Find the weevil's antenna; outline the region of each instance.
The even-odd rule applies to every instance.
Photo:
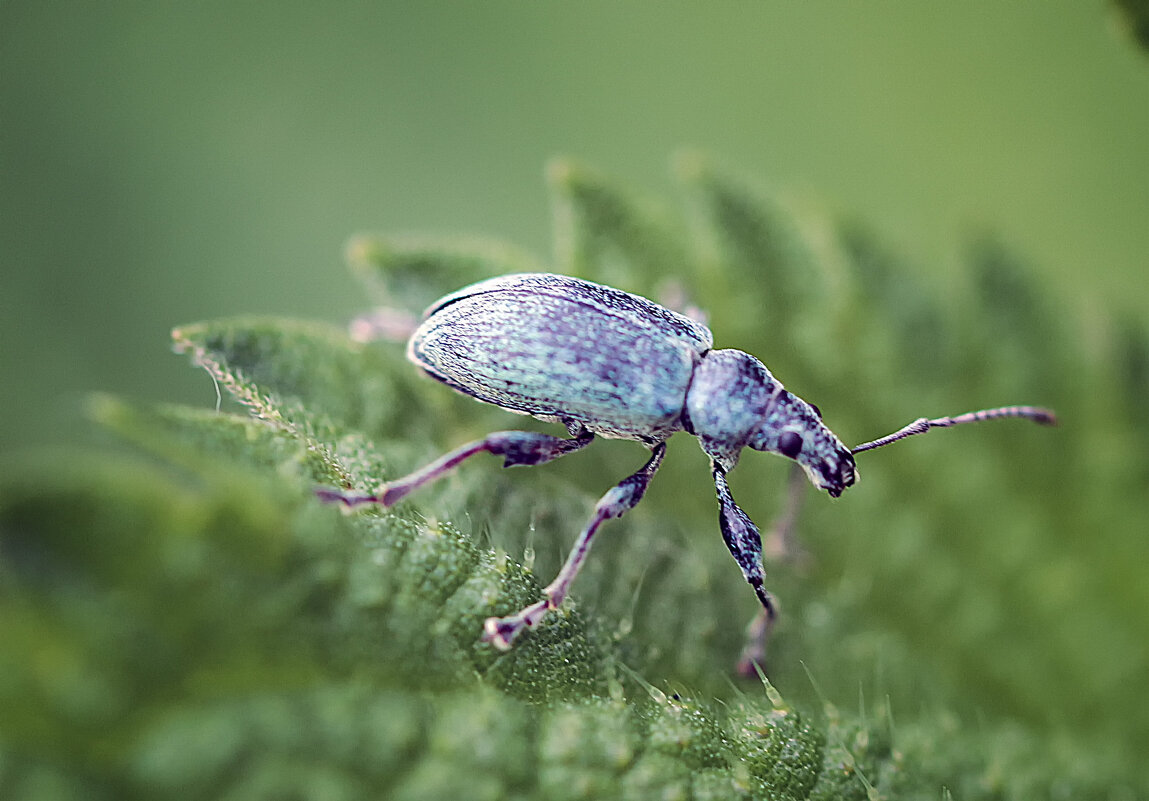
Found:
[[[1032,420],[1043,425],[1057,425],[1057,418],[1052,411],[1041,407],[1025,406],[1009,406],[970,412],[955,417],[927,418],[919,418],[896,432],[876,440],[864,443],[853,448],[851,452],[855,454],[884,446],[913,435],[925,433],[932,428],[941,428],[999,418],[1023,418]]]

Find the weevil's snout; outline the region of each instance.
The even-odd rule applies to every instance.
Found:
[[[816,472],[817,478],[812,480],[821,489],[825,489],[830,496],[835,498],[839,497],[844,490],[854,484],[857,478],[857,472],[853,456],[848,449],[844,448],[832,458],[825,459]]]
[[[836,498],[858,479],[853,454],[821,420],[821,416],[817,408],[784,390],[776,399],[764,421],[755,432],[748,444],[755,449],[774,452],[794,460],[801,466],[812,484]]]
[[[833,498],[839,497],[845,489],[853,485],[857,479],[857,471],[852,453],[840,443],[832,444],[827,443],[828,447],[811,449],[813,453],[802,453],[796,458],[813,484],[820,489],[824,490]]]

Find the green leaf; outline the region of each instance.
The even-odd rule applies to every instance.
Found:
[[[850,442],[873,438],[916,417],[1020,401],[1055,406],[1064,424],[1053,432],[1015,421],[960,428],[859,457],[862,482],[836,503],[810,497],[798,528],[806,557],[767,565],[784,612],[765,666],[771,682],[738,684],[730,674],[754,600],[721,543],[703,459],[687,437],[678,440],[641,508],[604,528],[570,602],[504,654],[479,641],[483,621],[536,600],[611,475],[626,475],[627,446],[604,444],[543,470],[502,472],[481,458],[391,509],[345,514],[314,499],[316,483],[370,490],[507,420],[420,376],[395,343],[364,344],[329,326],[276,319],[225,320],[177,328],[175,344],[240,404],[225,411],[137,406],[104,396],[92,399],[91,415],[133,447],[131,454],[6,456],[0,486],[0,797],[358,798],[932,798],[1135,797],[1149,786],[1141,755],[1149,748],[1149,711],[1141,701],[1149,649],[1149,592],[1143,503],[1149,466],[1143,399],[1149,337],[1138,321],[1121,321],[1108,341],[1087,340],[1018,257],[988,239],[972,251],[970,291],[938,295],[856,222],[840,228],[802,217],[740,176],[691,155],[680,162],[692,224],[586,167],[560,161],[551,170],[561,267],[654,295],[677,282],[681,306],[704,305],[720,343],[755,352],[799,394],[815,394],[829,424]],[[513,247],[479,240],[357,239],[348,252],[380,301],[410,308],[496,272],[538,268]],[[784,494],[782,461],[748,453],[731,477],[735,494],[766,529]]]

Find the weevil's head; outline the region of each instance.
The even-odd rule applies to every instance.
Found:
[[[778,453],[798,462],[814,485],[836,497],[857,480],[854,459],[849,449],[823,424],[816,408],[784,389],[759,360],[740,350],[710,350],[696,367],[686,398],[684,422],[687,431],[698,436],[705,452],[725,471],[732,470],[743,447]]]
[[[748,445],[757,450],[774,452],[795,460],[803,469],[810,481],[817,487],[826,491],[832,497],[837,497],[858,479],[853,454],[822,421],[820,410],[782,388],[776,396],[761,424],[751,436]]]

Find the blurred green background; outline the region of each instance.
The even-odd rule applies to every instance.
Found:
[[[546,257],[552,245],[542,166],[554,154],[574,155],[638,186],[666,195],[668,157],[682,145],[698,147],[783,189],[801,208],[865,220],[919,271],[953,271],[969,234],[990,230],[1033,263],[1089,330],[1098,310],[1111,307],[1142,317],[1149,313],[1149,66],[1105,3],[1064,1],[1022,5],[978,2],[949,7],[916,3],[379,3],[0,3],[0,448],[88,437],[77,410],[89,390],[207,405],[215,399],[209,380],[169,352],[169,330],[175,324],[251,311],[342,320],[365,303],[342,265],[342,243],[357,230],[478,232],[515,241]]]
[[[222,430],[235,421],[206,414],[216,399],[210,378],[170,351],[172,326],[251,313],[343,323],[369,301],[344,264],[343,243],[360,231],[478,234],[517,243],[550,261],[553,199],[587,215],[584,234],[614,236],[610,188],[604,212],[559,179],[548,191],[543,165],[562,154],[674,206],[687,197],[695,214],[667,215],[697,245],[702,209],[732,187],[699,165],[672,179],[671,158],[684,147],[703,152],[796,212],[814,246],[775,260],[737,204],[712,206],[714,231],[731,238],[721,260],[658,257],[659,278],[690,275],[724,345],[748,348],[820,403],[848,442],[884,432],[918,414],[1015,401],[1054,404],[1066,423],[1056,433],[1005,423],[970,447],[969,459],[941,434],[864,464],[865,490],[838,504],[809,503],[800,535],[812,558],[770,574],[786,611],[769,670],[785,697],[807,710],[822,700],[896,712],[910,777],[928,792],[959,779],[978,789],[954,797],[1033,798],[1032,787],[1093,788],[1109,800],[1145,783],[1146,515],[1149,370],[1149,63],[1108,2],[931,6],[914,3],[516,3],[432,4],[0,3],[0,452],[64,444],[62,460],[10,456],[0,506],[18,557],[30,531],[95,576],[105,563],[143,614],[122,617],[116,591],[89,603],[72,578],[8,620],[37,643],[61,614],[66,642],[94,661],[84,678],[43,669],[9,633],[8,698],[35,730],[46,719],[69,736],[44,743],[45,775],[62,775],[108,749],[74,734],[106,725],[67,706],[72,688],[132,687],[100,708],[176,717],[204,701],[194,688],[170,703],[136,694],[137,675],[166,688],[169,674],[104,646],[122,619],[149,623],[153,607],[176,610],[160,626],[187,675],[234,658],[226,625],[213,652],[180,627],[243,619],[244,598],[176,546],[225,543],[220,573],[269,603],[264,644],[316,627],[346,648],[317,648],[319,671],[362,658],[375,687],[410,690],[359,645],[392,624],[348,594],[357,618],[311,609],[301,629],[288,602],[301,569],[233,559],[227,549],[297,529],[303,553],[365,565],[359,539],[330,535],[330,523],[368,526],[372,517],[345,519],[312,503],[292,455],[273,467],[302,520],[245,484],[249,470],[211,476],[194,515],[168,493],[116,495],[115,468],[81,458],[81,442],[100,437],[80,413],[89,392],[186,403]],[[581,608],[628,631],[618,643],[654,681],[673,680],[723,700],[742,615],[754,606],[714,532],[703,454],[679,438],[645,505],[625,522],[635,536],[605,538],[579,582]],[[240,326],[217,355],[257,374],[301,432],[327,418],[372,443],[350,459],[359,480],[432,453],[507,418],[424,382],[395,349],[310,348],[293,325],[265,327],[266,342]],[[530,554],[541,577],[554,573],[573,519],[602,491],[601,472],[634,460],[633,443],[599,444],[582,462],[505,476],[475,467],[403,512],[459,521],[458,552]],[[785,469],[780,460],[746,459],[731,485],[760,524],[767,525]],[[104,399],[104,422],[167,460],[161,428]],[[127,719],[113,764],[83,769],[116,783],[152,735]],[[847,298],[813,281],[806,296],[786,281],[814,263],[854,278]],[[51,688],[58,677],[64,702],[39,707],[20,682]],[[359,408],[352,386],[370,388],[372,428],[339,410]],[[662,233],[626,244],[681,255]],[[91,474],[99,515],[72,490]],[[429,411],[404,394],[407,380],[435,398]],[[14,599],[42,575],[34,570],[10,582]],[[427,611],[417,559],[411,602]],[[537,500],[555,504],[536,533]],[[233,432],[254,456],[245,422]],[[402,585],[371,569],[380,586]]]

